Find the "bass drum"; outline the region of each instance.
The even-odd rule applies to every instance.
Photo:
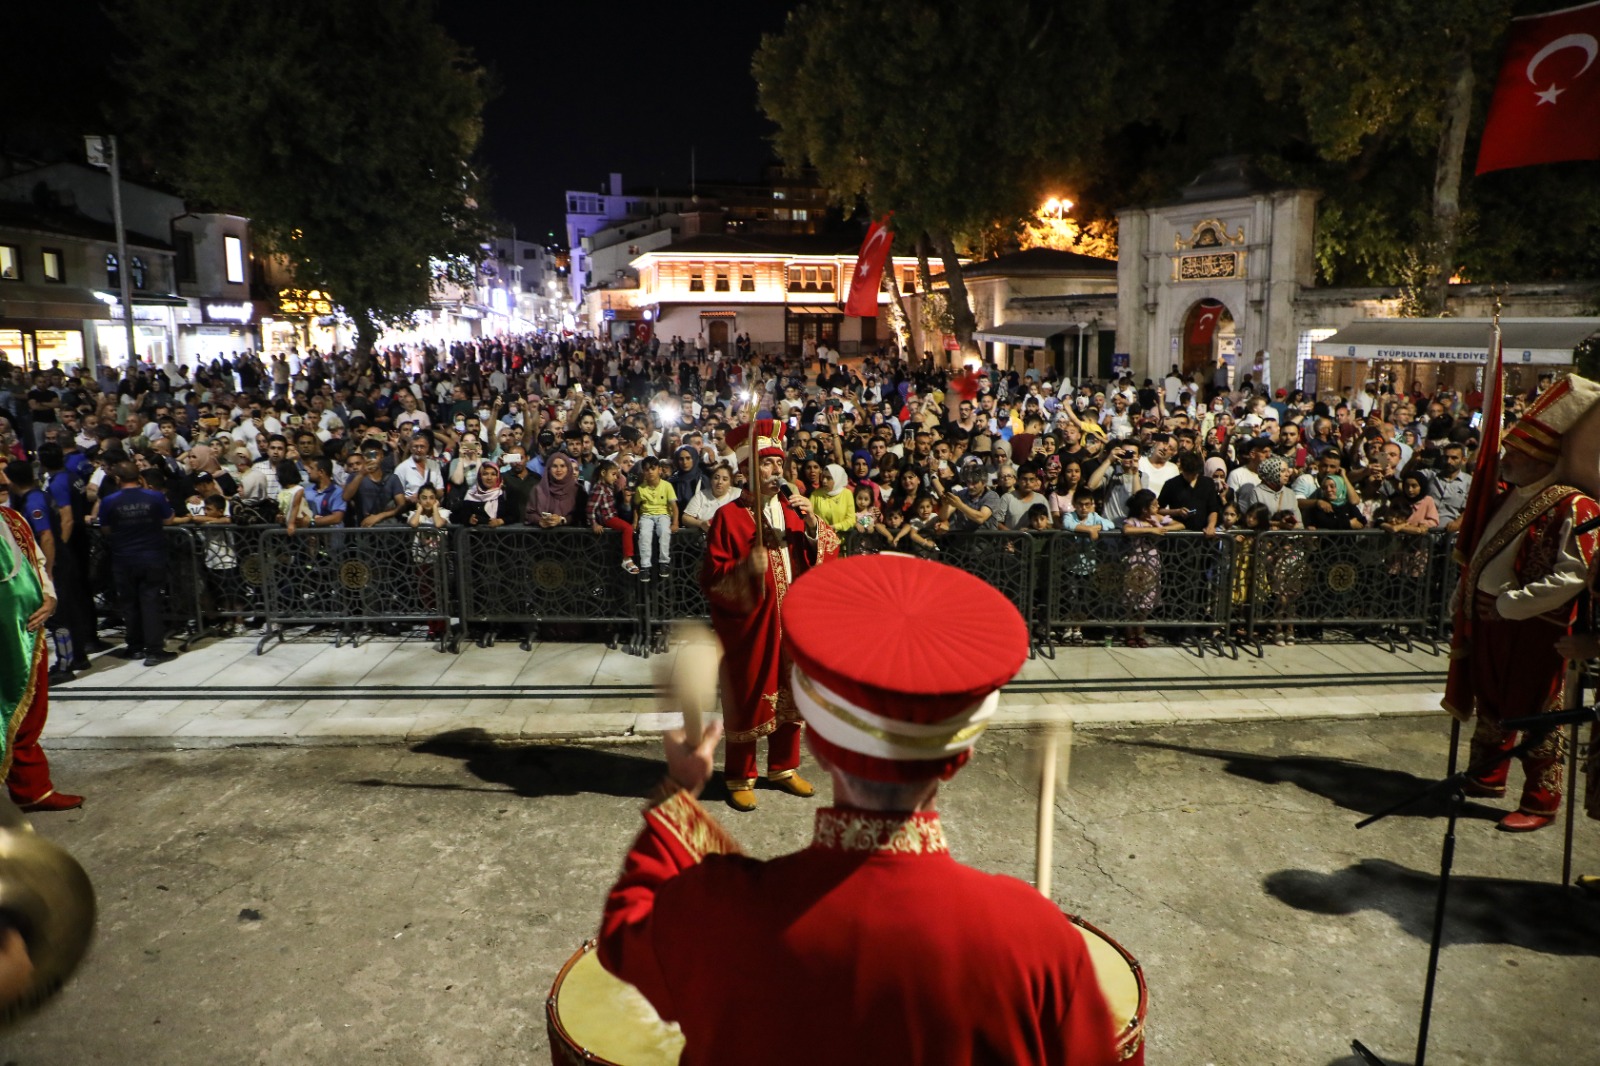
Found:
[[[1144,1066],[1143,1032],[1148,1006],[1147,986],[1139,962],[1114,939],[1078,916],[1067,915],[1083,935],[1100,988],[1117,1027],[1116,1050],[1120,1060],[1133,1066]]]
[[[684,1047],[684,1038],[677,1024],[663,1022],[641,992],[606,971],[599,962],[591,938],[566,962],[557,977],[546,1001],[552,1066],[676,1066]]]

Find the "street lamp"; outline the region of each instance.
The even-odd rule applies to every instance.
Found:
[[[1043,205],[1041,211],[1041,217],[1052,217],[1058,220],[1063,220],[1066,216],[1066,212],[1070,211],[1075,204],[1072,200],[1051,196]]]

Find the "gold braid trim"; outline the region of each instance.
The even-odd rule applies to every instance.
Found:
[[[913,855],[948,854],[949,849],[937,816],[883,815],[860,811],[831,808],[817,811],[814,835],[814,846],[849,852],[882,853]]]
[[[1580,489],[1564,485],[1551,485],[1542,491],[1519,510],[1490,540],[1475,551],[1471,559],[1466,590],[1476,593],[1483,568],[1515,539],[1523,533],[1547,510],[1569,494],[1582,494]]]
[[[699,805],[691,795],[680,790],[645,810],[645,819],[671,835],[691,857],[696,864],[711,854],[742,854],[742,850],[729,833]]]
[[[0,781],[9,776],[15,748],[15,740],[23,722],[31,710],[40,678],[47,670],[47,656],[44,630],[42,626],[35,636],[33,652],[30,661],[28,680],[23,690],[16,710],[7,724],[5,748],[0,754]]]

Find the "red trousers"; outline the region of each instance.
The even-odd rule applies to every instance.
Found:
[[[35,802],[54,792],[47,759],[38,741],[47,719],[48,685],[44,669],[39,668],[36,688],[31,702],[22,715],[22,720],[12,740],[11,764],[6,783],[12,800],[20,805]]]
[[[624,560],[631,559],[635,553],[635,531],[633,525],[619,517],[610,517],[600,524],[605,528],[615,530],[621,534],[622,540],[622,553]]]
[[[768,737],[768,776],[799,768],[801,723],[797,722],[780,723]],[[746,742],[730,742],[726,744],[724,777],[729,781],[753,781],[758,775],[758,739]]]
[[[1480,618],[1475,621],[1474,653],[1469,663],[1478,700],[1477,723],[1470,747],[1470,765],[1486,767],[1472,778],[1474,784],[1488,793],[1504,794],[1509,774],[1509,759],[1501,757],[1516,744],[1517,734],[1499,727],[1502,720],[1543,714],[1560,707],[1566,664],[1553,645],[1569,629],[1539,618],[1517,621],[1496,618]],[[1563,788],[1564,735],[1553,729],[1537,747],[1520,757],[1525,780],[1519,808],[1523,813],[1546,815],[1559,811]]]

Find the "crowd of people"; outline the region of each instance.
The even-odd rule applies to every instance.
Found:
[[[729,429],[765,415],[787,426],[786,481],[854,551],[893,550],[933,555],[948,536],[979,530],[1067,530],[1088,537],[1127,534],[1130,560],[1156,553],[1154,537],[1185,531],[1214,535],[1293,529],[1453,530],[1459,524],[1476,443],[1472,395],[1369,388],[1326,397],[1254,388],[1248,375],[1231,387],[1202,374],[1072,385],[1045,372],[930,368],[884,350],[848,360],[824,347],[785,357],[730,358],[695,341],[637,342],[542,334],[372,352],[242,354],[202,364],[26,370],[0,363],[0,438],[12,506],[26,515],[72,606],[56,620],[61,676],[100,645],[89,584],[87,530],[137,499],[147,520],[204,527],[277,524],[292,532],[324,526],[576,527],[622,535],[624,568],[645,582],[670,568],[672,537],[685,527],[704,530],[747,480],[727,444]],[[124,532],[136,578],[115,576],[125,615],[149,616],[152,546],[146,533]],[[159,661],[167,653],[154,620],[130,651]],[[131,490],[143,493],[109,509],[108,497]]]

